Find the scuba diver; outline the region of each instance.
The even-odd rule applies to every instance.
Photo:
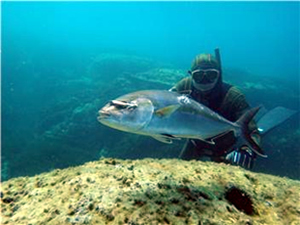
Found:
[[[220,54],[219,49],[215,49],[215,56],[208,54],[203,54],[197,55],[193,61],[189,72],[190,76],[181,80],[173,87],[169,90],[182,94],[186,94],[198,102],[205,105],[222,116],[230,121],[234,122],[247,111],[250,107],[246,100],[245,95],[238,89],[232,85],[231,85],[222,81],[222,72]],[[199,140],[193,139],[188,139],[183,148],[180,154],[179,158],[186,160],[196,159],[201,160],[208,160],[236,165],[249,169],[253,168],[254,163],[257,155],[246,146],[239,149],[231,149],[236,140],[232,131],[214,139],[214,144]],[[260,146],[261,138],[254,120],[252,120],[249,124],[248,128],[251,134],[251,138]]]

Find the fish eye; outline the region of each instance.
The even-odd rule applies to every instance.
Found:
[[[127,109],[131,111],[137,108],[137,105],[133,104],[129,104],[127,108]]]
[[[137,104],[133,103],[129,103],[125,101],[120,101],[114,100],[110,102],[110,105],[115,107],[115,108],[119,110],[126,109],[132,110],[136,108],[137,106]]]
[[[128,103],[127,102],[128,106],[127,109],[131,111],[137,108],[138,106],[137,102],[136,101],[132,101]]]
[[[127,107],[128,106],[120,105],[114,105],[116,109],[126,109]]]

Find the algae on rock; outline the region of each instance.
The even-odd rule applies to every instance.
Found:
[[[299,224],[300,209],[299,205],[300,181],[268,175],[255,173],[233,166],[211,162],[187,161],[172,159],[157,160],[153,159],[133,160],[123,160],[111,158],[103,158],[98,161],[87,163],[81,166],[64,169],[41,174],[34,177],[21,177],[12,179],[2,183],[1,188],[1,212],[2,224],[120,224]],[[234,199],[241,194],[243,201],[252,211],[247,210],[230,199],[231,192],[235,193]]]

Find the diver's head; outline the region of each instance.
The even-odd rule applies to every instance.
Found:
[[[210,54],[199,54],[201,55],[197,55],[195,59],[193,60],[190,73],[192,77],[192,83],[194,87],[198,90],[202,92],[208,92],[212,90],[216,85],[220,79],[221,75],[220,66],[218,62],[215,57]]]

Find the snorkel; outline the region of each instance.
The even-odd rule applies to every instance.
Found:
[[[221,59],[220,52],[219,48],[215,48],[215,57],[219,65],[219,70],[221,75],[222,73],[222,68]]]

